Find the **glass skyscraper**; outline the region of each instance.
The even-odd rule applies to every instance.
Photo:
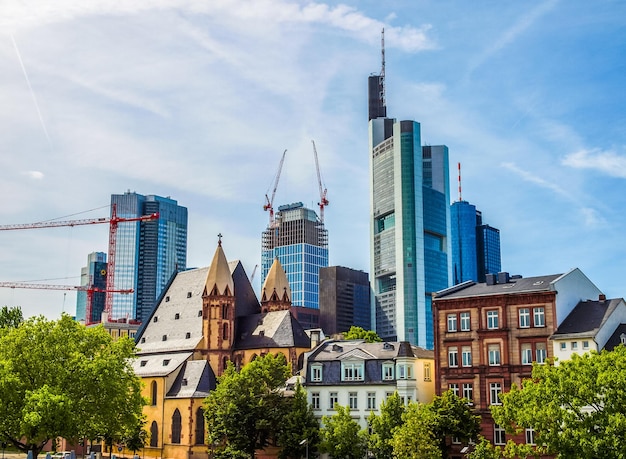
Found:
[[[130,191],[120,195],[111,195],[111,206],[116,205],[117,217],[132,218],[159,212],[159,220],[140,222],[123,222],[118,225],[116,243],[115,276],[115,289],[134,289],[135,293],[131,295],[114,294],[113,298],[112,319],[127,318],[142,321],[149,316],[157,299],[173,274],[186,268],[187,244],[187,208],[178,205],[174,199],[152,195],[144,196]]]
[[[93,252],[88,255],[87,265],[81,269],[81,280],[80,285],[83,286],[95,287],[103,292],[93,292],[91,300],[91,318],[86,317],[87,311],[88,293],[85,291],[77,291],[76,321],[84,321],[88,324],[100,321],[105,304],[105,296],[107,269],[106,254],[102,252]]]
[[[382,339],[407,341],[431,350],[434,345],[431,293],[448,287],[451,276],[450,247],[449,179],[448,150],[446,146],[421,146],[420,124],[414,121],[398,121],[379,115],[387,112],[379,106],[383,102],[370,94],[370,105],[375,102],[378,106],[370,109],[369,133],[370,147],[370,180],[371,186],[370,207],[371,283],[373,292],[372,303],[372,324]],[[369,89],[381,88],[371,81],[380,76],[370,76]]]
[[[262,234],[262,249],[261,282],[262,285],[272,265],[274,258],[278,258],[285,271],[291,290],[292,298],[292,306],[319,310],[319,268],[328,266],[328,233],[315,211],[306,207],[300,202],[279,207],[274,220]]]

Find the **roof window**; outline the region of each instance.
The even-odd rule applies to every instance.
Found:
[[[167,341],[167,335],[163,335],[162,337],[162,341]]]
[[[142,360],[140,363],[140,364],[141,367],[145,367],[147,363],[147,361],[146,360]]]
[[[170,362],[170,359],[164,359],[163,362],[163,366],[168,366]]]
[[[175,313],[175,320],[179,320],[180,318],[180,313]]]

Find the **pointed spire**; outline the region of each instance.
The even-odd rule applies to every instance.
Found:
[[[208,272],[206,283],[206,293],[210,295],[215,288],[218,295],[223,295],[227,294],[232,295],[234,294],[234,284],[228,263],[222,248],[221,233],[218,236],[218,245]]]
[[[291,291],[286,274],[278,258],[275,258],[273,263],[268,273],[262,288],[262,301],[278,301],[291,303]],[[274,293],[276,294],[276,298],[273,300]]]

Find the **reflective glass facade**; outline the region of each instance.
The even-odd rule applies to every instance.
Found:
[[[94,252],[88,255],[87,265],[81,269],[81,286],[91,286],[102,290],[106,289],[107,266],[106,259],[107,255],[102,252]],[[87,291],[77,291],[76,321],[84,321],[87,323],[99,322],[105,305],[105,292],[93,292],[91,310],[91,318],[87,320],[86,315],[88,296]]]
[[[478,282],[485,282],[486,278],[486,274],[502,272],[501,261],[500,234],[499,230],[488,225],[480,225],[477,228],[478,250]]]
[[[141,321],[149,316],[156,300],[173,274],[186,268],[187,242],[187,208],[178,205],[176,200],[153,195],[144,196],[136,193],[127,192],[122,195],[111,195],[111,205],[116,204],[118,217],[131,218],[159,212],[159,220],[144,222],[123,222],[118,224],[116,243],[115,276],[115,289],[134,289],[136,294],[130,295],[114,294],[113,300],[112,319],[129,318]]]

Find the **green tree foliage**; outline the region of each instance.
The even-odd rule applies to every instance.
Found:
[[[539,453],[530,445],[524,444],[517,444],[511,440],[509,440],[504,448],[500,446],[495,446],[482,436],[479,436],[479,440],[473,450],[467,455],[467,459],[524,459],[532,457],[536,459],[540,457]]]
[[[368,422],[371,432],[368,439],[369,451],[378,459],[393,459],[393,446],[391,441],[395,431],[402,423],[402,416],[405,410],[400,397],[396,391],[394,394],[383,401],[380,407],[380,415],[376,415],[373,411],[370,415]]]
[[[351,326],[350,330],[344,333],[344,339],[349,340],[362,339],[369,343],[378,342],[382,342],[382,340],[377,333],[371,330],[366,330],[360,327],[356,326]]]
[[[332,417],[324,416],[322,419],[321,440],[320,451],[330,454],[333,459],[362,459],[367,451],[367,433],[361,429],[358,423],[351,418],[349,408],[336,404],[335,407],[336,412]]]
[[[135,427],[141,417],[144,401],[140,394],[141,384],[131,368],[131,359],[134,355],[134,343],[129,338],[113,342],[109,334],[101,327],[87,328],[74,321],[66,314],[59,321],[51,321],[41,316],[26,320],[18,327],[7,330],[0,337],[0,430],[3,438],[23,452],[32,451],[35,458],[46,442],[57,437],[62,437],[76,441],[83,438],[92,440],[107,437],[119,439]]]
[[[620,345],[612,351],[592,352],[581,356],[573,355],[571,360],[563,361],[557,367],[553,363],[533,366],[532,379],[523,380],[522,389],[514,385],[509,392],[502,395],[502,406],[492,407],[493,419],[499,424],[507,427],[510,432],[520,432],[526,428],[533,428],[536,433],[535,442],[539,445],[538,449],[553,453],[563,458],[626,458],[626,364],[626,347]]]
[[[300,458],[306,455],[307,450],[312,457],[316,451],[319,440],[319,424],[314,415],[312,407],[308,403],[306,393],[298,382],[293,398],[285,397],[286,403],[285,414],[279,425],[278,444],[281,448],[279,455],[279,459],[296,458]]]
[[[474,414],[466,399],[460,398],[450,391],[446,391],[440,396],[435,396],[433,400],[427,407],[433,412],[435,423],[432,428],[433,435],[439,440],[439,447],[444,457],[447,457],[448,450],[446,438],[455,437],[459,438],[462,442],[473,441],[477,440],[480,430],[480,417]]]
[[[22,311],[20,307],[13,307],[3,306],[0,310],[0,329],[6,329],[17,328],[23,321],[23,316]]]
[[[403,424],[395,430],[391,443],[393,447],[393,457],[408,459],[442,459],[442,453],[439,447],[439,439],[433,434],[433,428],[437,423],[434,413],[428,406],[420,403],[410,403],[403,415]]]
[[[255,450],[277,442],[278,429],[285,414],[285,405],[281,390],[290,374],[290,368],[282,354],[275,356],[268,354],[244,366],[239,373],[230,362],[223,375],[219,378],[217,387],[204,402],[205,417],[207,423],[209,443],[215,458],[253,457]]]

